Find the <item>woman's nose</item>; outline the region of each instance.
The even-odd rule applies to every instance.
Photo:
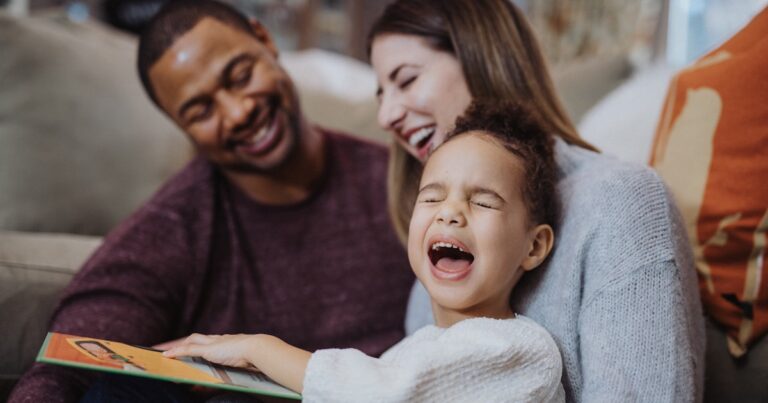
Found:
[[[391,96],[383,95],[380,102],[377,119],[378,119],[378,123],[384,130],[392,131],[400,129],[402,125],[405,114],[405,108]]]

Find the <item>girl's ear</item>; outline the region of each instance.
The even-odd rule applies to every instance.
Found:
[[[257,39],[263,44],[267,47],[267,48],[274,56],[276,59],[278,56],[278,50],[271,36],[266,28],[257,20],[252,18],[249,22],[254,33]]]
[[[521,266],[525,271],[529,271],[539,266],[546,258],[552,249],[554,242],[554,232],[550,225],[546,224],[540,224],[532,230],[532,238],[530,248],[528,255],[522,262]]]

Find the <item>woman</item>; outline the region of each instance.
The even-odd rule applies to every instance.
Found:
[[[379,81],[379,123],[394,135],[389,176],[389,208],[396,229],[404,240],[423,163],[430,151],[440,144],[456,119],[474,99],[510,99],[528,103],[557,139],[555,151],[560,174],[558,186],[564,207],[557,248],[546,267],[523,280],[512,301],[515,308],[540,323],[552,333],[563,355],[564,373],[563,382],[569,401],[700,401],[702,396],[704,335],[695,274],[685,233],[670,197],[656,175],[649,170],[604,157],[580,138],[558,99],[532,32],[519,9],[506,0],[399,0],[389,6],[374,25],[368,39],[371,61]],[[427,293],[417,284],[412,294],[408,316],[409,333],[431,321]]]

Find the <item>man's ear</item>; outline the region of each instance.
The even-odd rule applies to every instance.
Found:
[[[264,44],[271,53],[277,58],[278,56],[278,50],[271,36],[268,31],[257,19],[251,18],[249,22],[254,33],[257,39]]]
[[[554,242],[554,232],[550,225],[544,224],[536,226],[532,231],[532,238],[529,253],[523,261],[521,267],[526,271],[532,270],[540,265],[546,258],[552,249]]]

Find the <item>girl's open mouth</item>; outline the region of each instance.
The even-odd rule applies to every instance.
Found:
[[[437,278],[442,280],[457,281],[461,280],[467,276],[471,271],[474,255],[468,252],[461,247],[450,242],[440,241],[432,244],[428,251],[428,256],[432,264],[431,269],[432,274]]]

